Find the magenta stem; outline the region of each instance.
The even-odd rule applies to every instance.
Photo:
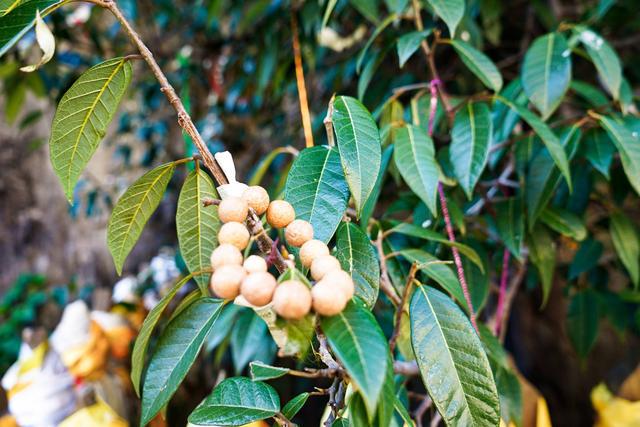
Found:
[[[508,273],[510,257],[510,254],[509,250],[505,248],[503,254],[503,262],[500,283],[499,294],[497,306],[496,311],[494,329],[494,335],[499,336],[501,329],[504,315],[504,311],[508,279]]]

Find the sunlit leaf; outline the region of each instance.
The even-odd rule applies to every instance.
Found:
[[[457,26],[461,21],[465,11],[465,0],[428,0],[429,5],[433,8],[435,12],[447,25],[449,29],[450,37],[454,38]]]
[[[462,61],[476,77],[481,80],[484,85],[496,92],[500,91],[503,85],[503,80],[502,76],[497,68],[490,58],[483,53],[464,41],[458,40],[454,40],[450,42],[458,54]]]

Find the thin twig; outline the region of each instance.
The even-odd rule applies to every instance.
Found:
[[[506,325],[509,318],[513,302],[520,286],[526,274],[527,268],[527,259],[525,257],[509,284],[509,288],[505,299],[503,315],[501,321],[502,323],[500,327],[500,341],[503,342],[506,334]]]
[[[381,277],[380,280],[380,288],[391,301],[395,306],[400,306],[401,300],[391,282],[388,274],[388,270],[386,264],[386,257],[384,253],[383,244],[383,235],[382,231],[379,231],[376,241],[374,242],[377,249],[380,266]]]
[[[327,142],[330,147],[335,146],[332,120],[333,110],[334,112],[334,107],[335,93],[331,98],[328,104],[327,113],[323,121],[325,128],[327,136]]]
[[[502,324],[502,320],[504,313],[504,307],[507,289],[508,275],[510,257],[510,253],[508,249],[504,247],[503,255],[503,259],[498,301],[495,315],[496,317],[494,327],[494,335],[499,336]]]
[[[414,262],[411,267],[405,283],[401,300],[399,304],[396,308],[394,329],[391,337],[389,341],[389,346],[392,353],[395,349],[396,345],[400,332],[400,328],[402,320],[402,316],[405,311],[405,307],[411,291],[419,265],[417,262]]]
[[[420,374],[419,368],[416,361],[394,361],[394,373],[397,374],[407,376],[414,376]]]
[[[432,406],[432,401],[430,397],[426,395],[424,399],[418,407],[413,413],[413,416],[416,422],[416,427],[422,427],[422,419],[427,410]]]
[[[300,46],[298,25],[296,13],[293,9],[291,12],[291,19],[292,41],[297,85],[298,93],[306,147],[312,147],[314,143],[306,87]]]

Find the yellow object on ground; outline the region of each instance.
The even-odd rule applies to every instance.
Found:
[[[618,397],[614,396],[605,385],[601,383],[592,390],[591,395],[591,400],[598,417],[595,427],[640,427],[640,401],[634,402]]]
[[[59,427],[128,427],[128,423],[115,413],[105,402],[98,400],[98,402],[92,405],[79,410],[59,424]]]
[[[8,415],[1,416],[0,419],[0,427],[19,427],[16,420],[15,419],[12,415],[6,414]]]

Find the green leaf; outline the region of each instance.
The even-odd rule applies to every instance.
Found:
[[[567,315],[567,332],[575,350],[581,358],[585,358],[588,354],[595,343],[597,337],[599,320],[597,299],[593,293],[589,290],[579,292],[573,296],[569,304]]]
[[[417,288],[411,301],[410,311],[413,348],[423,381],[434,403],[447,425],[458,426],[484,425],[498,426],[500,417],[499,398],[490,365],[480,340],[469,320],[450,298],[435,289],[422,285]]]
[[[635,191],[640,195],[640,142],[627,127],[615,121],[612,117],[600,116],[599,119],[601,126],[606,130],[617,149],[626,175]]]
[[[542,285],[542,292],[543,296],[541,306],[542,308],[546,305],[553,281],[553,277],[556,263],[556,245],[548,231],[543,225],[537,225],[531,232],[528,240],[529,244],[530,256],[531,261],[537,268]]]
[[[389,351],[385,337],[373,315],[360,303],[351,300],[343,312],[334,316],[321,318],[321,325],[332,349],[362,395],[369,414],[374,415],[384,383],[387,364],[391,363],[388,356]]]
[[[633,223],[628,217],[620,212],[616,212],[611,215],[610,222],[610,232],[614,247],[622,263],[630,274],[633,283],[637,289],[640,278],[640,239]]]
[[[622,81],[622,67],[618,56],[612,46],[598,34],[589,28],[577,24],[574,28],[578,34],[580,41],[586,49],[589,56],[594,64],[603,83],[614,99],[618,100],[620,93],[620,88]]]
[[[503,83],[503,79],[498,69],[489,57],[466,42],[459,40],[452,40],[450,43],[454,48],[462,61],[473,74],[487,87],[497,93],[502,89]]]
[[[569,161],[561,143],[551,129],[537,116],[526,108],[505,99],[501,98],[501,102],[505,103],[523,119],[534,131],[540,138],[546,147],[559,170],[560,170],[566,181],[570,191],[572,190],[571,176],[569,166]]]
[[[486,103],[467,103],[466,107],[462,108],[456,113],[452,131],[449,155],[456,177],[469,199],[472,198],[474,188],[484,169],[488,159],[492,135],[492,128],[491,113]]]
[[[613,156],[616,151],[616,147],[606,133],[600,129],[596,129],[586,134],[583,146],[585,147],[585,155],[593,167],[602,173],[608,180],[610,176],[609,171],[613,158]]]
[[[247,183],[249,186],[260,185],[263,178],[267,173],[270,167],[278,155],[283,154],[293,154],[291,147],[278,147],[270,152],[270,153],[263,158],[255,168],[252,174],[250,179]]]
[[[115,263],[118,274],[121,274],[124,262],[142,232],[144,226],[159,204],[175,169],[175,165],[171,163],[166,163],[146,173],[128,188],[116,204],[111,215],[107,231],[107,243]]]
[[[379,22],[378,3],[377,1],[367,0],[348,0],[354,8],[366,18],[373,23],[376,24]]]
[[[544,120],[552,114],[562,101],[571,81],[571,51],[564,36],[559,33],[549,33],[536,39],[528,50],[524,58],[521,75],[523,88],[529,99],[542,114]]]
[[[376,252],[369,238],[359,227],[352,223],[343,222],[338,228],[336,236],[336,251],[335,255],[340,262],[343,269],[351,274],[356,286],[355,295],[361,298],[369,308],[373,307],[378,297],[380,276],[380,268]]]
[[[136,394],[140,397],[140,380],[142,376],[146,354],[151,335],[163,312],[168,305],[178,292],[193,276],[190,274],[177,282],[160,300],[149,313],[145,319],[136,338],[132,352],[131,361],[131,380]]]
[[[308,315],[299,320],[290,320],[288,321],[278,317],[271,306],[255,309],[257,314],[265,321],[270,332],[279,349],[279,356],[296,356],[301,358],[305,356],[310,346],[314,333],[314,316]]]
[[[287,368],[278,367],[265,364],[259,361],[254,361],[249,364],[251,377],[253,381],[264,381],[281,377],[285,375],[289,372],[289,369]]]
[[[355,203],[356,211],[359,216],[366,201],[372,191],[377,179],[381,162],[381,143],[378,129],[368,110],[356,98],[340,96],[334,99],[332,120],[336,135],[341,162],[347,182]]]
[[[203,203],[204,199],[217,199],[218,196],[213,183],[207,174],[201,169],[190,172],[182,187],[177,205],[176,222],[176,228],[180,251],[190,272],[202,271],[210,266],[210,256],[213,250],[217,245],[217,235],[220,225],[217,206],[204,207]],[[196,276],[196,280],[201,290],[206,291],[208,286],[210,274]]]
[[[449,29],[450,37],[454,39],[456,28],[462,19],[465,11],[465,4],[464,0],[427,0],[429,4],[440,18],[445,21]]]
[[[384,21],[379,24],[369,38],[358,56],[356,64],[356,71],[359,75],[361,73],[362,65],[366,56],[367,51],[373,42],[384,30],[388,26],[397,19],[397,16],[393,13],[386,17]]]
[[[284,198],[294,206],[297,218],[309,221],[314,226],[314,238],[327,242],[331,239],[347,207],[349,192],[340,163],[339,153],[334,149],[330,149],[325,146],[318,146],[303,150],[295,160],[287,178]]]
[[[434,241],[450,247],[456,247],[460,253],[466,257],[478,267],[484,273],[484,266],[482,260],[476,251],[469,246],[459,242],[452,242],[447,238],[437,232],[414,224],[399,222],[390,229],[385,232],[389,234],[397,233],[430,241]]]
[[[434,216],[438,216],[436,195],[439,178],[439,167],[435,158],[435,151],[433,142],[426,132],[418,127],[411,125],[406,125],[395,130],[394,141],[395,139],[394,161],[397,168],[405,181],[411,189],[427,206]]]
[[[304,392],[291,399],[282,409],[282,413],[287,419],[291,420],[300,410],[304,406],[310,395],[308,392]]]
[[[431,30],[427,30],[425,31],[415,31],[404,35],[398,38],[397,43],[397,52],[399,60],[399,66],[402,68],[407,61],[416,51],[420,46],[421,42],[431,33]]]
[[[267,331],[267,327],[263,319],[259,316],[251,309],[245,308],[240,313],[232,330],[231,337],[231,351],[233,363],[237,374],[241,373],[247,365],[256,355],[259,350],[258,344],[265,335]]]
[[[204,298],[193,303],[167,325],[158,343],[156,350],[151,358],[144,381],[142,397],[141,425],[146,425],[166,405],[181,383],[195,360],[206,337],[219,315],[224,304],[220,299]]]
[[[188,421],[193,424],[207,426],[237,426],[272,417],[280,411],[280,401],[277,393],[273,387],[261,382],[255,382],[245,377],[232,377],[225,380],[215,387],[213,391],[190,415]]]
[[[131,62],[124,58],[115,58],[94,66],[84,72],[64,95],[59,103],[53,120],[50,141],[50,155],[53,168],[60,180],[68,200],[72,200],[74,187],[84,168],[96,150],[106,131],[130,83],[132,72]]]
[[[524,232],[524,215],[523,211],[522,200],[518,198],[509,198],[505,200],[497,202],[494,207],[496,212],[496,227],[498,234],[503,241],[505,245],[514,256],[519,259],[521,258],[521,249]]]
[[[24,0],[26,1],[13,0],[2,4],[0,7],[0,57],[4,55],[11,47],[33,27],[35,23],[36,13],[39,9],[42,17],[44,17],[54,10],[63,1],[59,0]]]
[[[568,280],[573,280],[579,276],[579,275],[596,267],[603,251],[603,245],[598,241],[590,238],[582,242],[581,246],[576,253],[572,262],[569,267],[568,276]]]
[[[581,241],[585,239],[587,235],[587,230],[581,218],[567,210],[559,208],[547,207],[547,210],[543,211],[540,217],[541,221],[555,231],[571,238],[577,241]]]
[[[393,153],[393,145],[389,145],[384,150],[382,154],[382,159],[380,169],[374,188],[364,206],[360,218],[360,224],[363,229],[367,228],[372,215],[380,195],[382,188],[383,180]]]

